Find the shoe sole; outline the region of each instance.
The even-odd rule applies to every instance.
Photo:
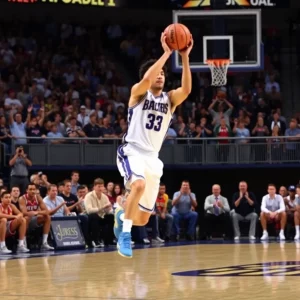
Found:
[[[119,249],[119,245],[117,243],[118,254],[123,257],[126,258],[132,258],[132,256],[127,256],[121,253]]]

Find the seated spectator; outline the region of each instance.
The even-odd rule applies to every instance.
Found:
[[[56,124],[52,123],[50,127],[50,132],[47,133],[48,141],[49,142],[52,144],[60,144],[64,142],[63,137],[63,135],[58,130],[58,128]]]
[[[60,133],[61,136],[65,136],[66,132],[66,128],[64,123],[61,122],[62,120],[61,114],[59,113],[55,113],[54,116],[54,122],[50,125],[55,125],[56,129],[57,130],[53,132],[56,133]],[[52,132],[52,127],[51,130]]]
[[[265,91],[266,93],[270,93],[272,92],[272,88],[274,88],[276,92],[280,92],[280,87],[278,83],[278,82],[275,81],[275,77],[271,75],[270,77],[269,75],[269,82],[266,83],[265,87]]]
[[[276,194],[276,186],[273,184],[268,184],[268,194],[262,198],[261,209],[260,219],[263,230],[263,234],[260,240],[268,240],[269,235],[267,229],[267,223],[275,223],[280,222],[280,227],[281,229],[279,235],[280,240],[285,240],[284,230],[286,225],[286,217],[285,206],[284,201],[281,195]]]
[[[289,236],[289,234],[290,232],[295,223],[294,224],[296,208],[299,200],[298,201],[298,196],[296,193],[296,188],[294,185],[290,185],[288,189],[288,196],[282,196],[285,203],[286,208],[287,220],[287,229],[286,231]]]
[[[6,123],[6,119],[5,116],[0,116],[0,143],[4,143],[3,144],[5,148],[6,153],[10,153],[11,151],[11,147],[12,135],[9,127]]]
[[[236,143],[241,144],[245,144],[249,142],[250,133],[248,129],[245,127],[245,123],[241,120],[240,121],[236,120],[235,119],[234,126],[233,130],[232,130],[236,137],[239,137],[240,139],[235,140]]]
[[[1,197],[0,206],[0,254],[9,254],[13,252],[7,249],[6,244],[5,238],[16,234],[16,231],[18,231],[18,240],[17,253],[26,253],[30,251],[25,245],[26,235],[26,220],[23,215],[11,202],[11,194],[7,191],[1,194],[0,199]]]
[[[83,130],[88,138],[98,138],[98,140],[90,140],[89,143],[94,144],[104,143],[102,142],[104,141],[100,138],[103,137],[103,133],[101,127],[97,124],[97,120],[96,113],[91,113],[89,118],[89,122],[88,124],[84,126]]]
[[[164,145],[173,145],[175,144],[175,140],[177,136],[177,134],[175,130],[171,127],[169,127],[167,132],[166,137],[164,141]]]
[[[79,185],[77,188],[77,197],[79,201],[81,204],[82,209],[83,213],[82,211],[83,214],[87,214],[85,206],[84,201],[86,195],[89,191],[87,186],[85,185]]]
[[[114,216],[112,213],[112,207],[110,202],[108,198],[102,191],[104,185],[104,181],[99,178],[94,180],[94,190],[87,194],[84,201],[89,220],[90,226],[91,235],[96,247],[103,247],[104,245],[100,240],[103,238],[106,245],[115,244],[114,239],[113,229],[114,223]]]
[[[34,184],[30,183],[27,188],[27,192],[22,196],[20,197],[19,202],[20,209],[24,216],[28,225],[28,232],[35,230],[39,227],[43,226],[43,236],[41,250],[53,250],[55,249],[48,244],[48,236],[50,231],[51,219],[49,215],[49,212],[41,197],[36,194],[36,187]]]
[[[156,216],[158,223],[158,228],[161,229],[163,239],[166,241],[170,240],[173,223],[173,216],[167,212],[167,207],[169,198],[167,194],[166,193],[166,188],[165,184],[161,183],[159,189],[158,195],[156,201]]]
[[[297,185],[296,190],[297,199],[297,203],[295,212],[294,216],[295,228],[296,234],[294,239],[297,240],[299,240],[300,238],[300,232],[299,228],[300,222],[300,185]]]
[[[11,188],[11,204],[15,205],[18,210],[20,210],[19,201],[20,194],[20,190],[19,187],[15,186],[14,186],[12,187]]]
[[[113,206],[116,201],[116,197],[115,199],[113,194],[114,188],[114,183],[112,182],[108,182],[106,186],[106,195],[108,198],[112,206]]]
[[[70,117],[69,121],[70,123],[68,128],[67,126],[66,132],[68,137],[71,138],[85,137],[86,136],[84,132],[81,127],[76,125],[76,118],[74,117]],[[74,140],[75,143],[81,142],[78,140]]]
[[[255,196],[252,192],[248,192],[248,184],[244,181],[239,182],[239,192],[237,192],[233,195],[232,200],[234,209],[232,211],[231,216],[233,223],[234,232],[235,240],[239,240],[241,233],[240,235],[239,221],[250,221],[249,238],[251,240],[255,240],[256,232],[256,227],[258,216],[255,211],[257,205]]]
[[[70,212],[66,205],[66,203],[63,199],[62,197],[58,196],[58,190],[56,184],[52,184],[48,186],[48,194],[43,200],[49,211],[49,215],[53,217],[61,217],[70,215]]]
[[[230,237],[230,220],[229,215],[230,209],[227,198],[223,197],[220,193],[221,193],[221,186],[216,184],[212,186],[212,195],[206,197],[204,205],[205,217],[205,224],[206,230],[205,230],[207,238],[210,240],[215,226],[217,222],[221,223],[221,227],[223,235],[224,236]]]
[[[8,96],[5,100],[4,104],[5,110],[12,112],[13,114],[17,112],[18,111],[22,111],[23,106],[20,101],[21,100],[16,99],[16,95],[14,90],[12,89],[11,88],[8,92]]]
[[[101,128],[104,138],[113,138],[117,137],[115,136],[115,132],[113,128],[112,126],[111,128],[109,121],[107,117],[106,116],[103,120],[103,126]]]
[[[82,105],[81,107],[80,105],[80,112],[77,116],[77,120],[81,125],[82,128],[87,125],[90,121],[90,119],[87,112],[86,111],[86,106]]]
[[[276,125],[280,128],[281,132],[285,132],[286,130],[286,126],[285,121],[284,123],[281,119],[280,121],[280,115],[276,112],[274,112],[269,125],[270,132],[272,132],[273,129]]]
[[[197,202],[195,194],[191,192],[189,181],[184,181],[182,182],[180,191],[174,193],[172,203],[173,207],[172,209],[173,223],[173,227],[176,241],[178,241],[180,237],[179,235],[180,231],[180,222],[183,220],[188,222],[188,228],[186,234],[187,240],[194,240],[195,231],[197,222],[198,214],[197,212],[193,211],[197,206]]]

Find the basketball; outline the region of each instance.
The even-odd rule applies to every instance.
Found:
[[[191,34],[189,30],[185,25],[178,23],[174,24],[172,24],[167,27],[164,31],[166,35],[166,42],[170,49],[175,50],[182,50],[188,47],[191,41]]]

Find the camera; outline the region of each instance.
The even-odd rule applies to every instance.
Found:
[[[19,156],[23,151],[23,147],[19,147],[18,152]]]

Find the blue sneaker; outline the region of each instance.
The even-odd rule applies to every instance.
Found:
[[[119,236],[118,242],[117,244],[118,252],[121,256],[129,258],[132,258],[132,254],[131,239],[131,233],[127,232],[121,232]]]

